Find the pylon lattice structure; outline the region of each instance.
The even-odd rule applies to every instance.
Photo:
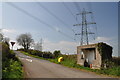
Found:
[[[82,15],[82,23],[80,24],[76,24],[72,26],[82,26],[81,33],[74,34],[77,35],[81,35],[81,40],[80,45],[88,45],[89,43],[88,35],[91,34],[96,34],[92,32],[88,32],[88,25],[93,24],[97,24],[94,22],[87,22],[87,14],[92,14],[92,12],[87,12],[83,7],[83,11],[81,13],[75,14],[78,15]]]
[[[42,51],[42,40],[41,38],[40,42],[39,42],[34,45],[34,49],[37,50]]]

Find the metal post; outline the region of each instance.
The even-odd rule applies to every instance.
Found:
[[[89,12],[85,11],[84,7],[82,13],[76,14],[78,15],[82,15],[82,24],[76,24],[72,26],[82,26],[82,28],[81,33],[75,34],[76,35],[81,35],[81,43],[80,41],[81,45],[88,45],[89,43],[88,34],[95,34],[92,32],[88,32],[88,28],[87,25],[90,24],[95,24],[97,23],[93,22],[88,23],[86,18],[86,14],[91,14],[93,12]]]

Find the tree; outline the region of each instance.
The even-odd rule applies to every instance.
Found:
[[[57,51],[56,49],[53,53],[56,59],[60,54],[61,56],[61,54],[60,50]]]
[[[6,37],[4,37],[3,40],[3,42],[7,44],[9,47],[9,44],[10,38]]]
[[[9,46],[9,44],[10,38],[6,37],[4,37],[4,35],[2,33],[2,29],[0,29],[0,42],[4,42],[5,43]]]
[[[31,34],[27,33],[23,34],[22,34],[17,37],[17,40],[18,44],[24,47],[24,50],[28,50],[34,41],[32,38]]]

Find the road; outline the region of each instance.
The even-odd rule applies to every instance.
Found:
[[[39,59],[27,56],[23,54],[18,51],[16,51],[14,52],[18,54],[17,55],[22,62],[24,67],[25,73],[25,77],[28,78],[107,78],[107,77],[102,75],[98,75],[94,73],[85,71],[83,71],[76,69],[66,67],[59,64],[57,64],[50,62],[46,60]]]

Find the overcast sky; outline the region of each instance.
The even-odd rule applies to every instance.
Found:
[[[81,15],[79,16],[77,16],[77,21],[76,18],[76,14],[79,13],[85,8],[86,11],[92,11],[94,16],[93,15],[94,21],[98,24],[96,25],[90,25],[88,26],[90,31],[92,32],[96,32],[96,38],[94,41],[93,37],[95,36],[89,36],[90,43],[104,42],[112,46],[113,48],[113,56],[117,56],[118,54],[118,7],[118,3],[116,2],[93,2],[89,3],[85,2],[77,2],[77,4],[73,2],[26,2],[14,2],[10,3],[3,3],[0,6],[2,10],[2,15],[0,12],[2,18],[1,23],[4,35],[5,36],[10,38],[10,41],[16,41],[16,37],[21,34],[24,33],[30,33],[32,36],[35,42],[41,41],[40,40],[42,37],[43,41],[43,49],[44,51],[48,51],[61,50],[62,53],[76,53],[76,48],[79,44],[80,40],[80,36],[75,36],[75,33],[80,33],[81,31],[81,27],[79,26],[73,26],[74,24],[81,23]],[[88,13],[87,18],[88,22],[92,22],[90,13],[89,15]],[[16,44],[14,47],[14,49],[20,48],[21,47]],[[96,27],[97,25],[97,29],[96,31]]]

